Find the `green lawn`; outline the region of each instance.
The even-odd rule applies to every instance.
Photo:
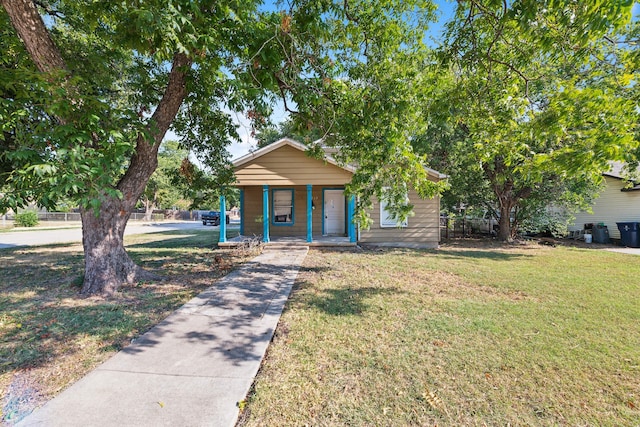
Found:
[[[444,247],[437,251],[398,250],[351,252],[310,251],[248,401],[243,403],[242,425],[352,425],[356,426],[453,425],[582,425],[601,426],[640,425],[640,257],[587,249],[541,247],[535,244],[510,248],[484,248]]]
[[[236,265],[252,257],[255,253],[240,251],[221,251],[214,248],[219,233],[211,227],[192,229],[125,237],[127,248],[132,257],[143,266],[165,277],[165,280],[155,283],[140,283],[122,287],[114,299],[97,297],[83,298],[78,295],[83,273],[82,248],[80,244],[53,245],[37,247],[0,250],[0,421],[11,423],[59,392],[164,318],[185,302],[214,283],[216,279],[226,274]]]

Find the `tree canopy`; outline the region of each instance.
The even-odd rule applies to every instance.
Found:
[[[420,146],[433,156],[434,166],[451,175],[451,203],[470,206],[484,204],[494,209],[500,220],[499,238],[506,241],[512,237],[519,222],[553,203],[557,206],[575,209],[585,207],[611,160],[634,162],[638,146],[635,135],[638,116],[637,101],[632,94],[637,76],[637,65],[628,57],[635,49],[635,40],[624,45],[619,42],[630,24],[631,2],[604,2],[596,8],[589,2],[515,2],[511,3],[470,1],[459,3],[455,19],[449,24],[446,42],[439,53],[443,68],[432,81],[429,114],[432,125],[422,137]]]

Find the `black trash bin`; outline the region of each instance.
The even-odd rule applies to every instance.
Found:
[[[617,226],[620,232],[622,245],[624,246],[636,248],[640,247],[639,230],[639,222],[616,222]]]
[[[598,224],[592,228],[593,242],[598,243],[606,244],[610,243],[610,238],[608,228],[606,225]]]

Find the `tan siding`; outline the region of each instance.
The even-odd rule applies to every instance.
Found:
[[[307,223],[307,190],[306,186],[269,186],[269,203],[272,204],[272,190],[285,188],[289,189],[294,188],[294,225],[290,226],[278,225],[270,224],[270,236],[274,237],[283,236],[306,236],[307,231],[306,227]],[[244,232],[245,236],[262,235],[263,231],[263,226],[262,222],[256,222],[256,218],[262,218],[263,212],[263,196],[262,187],[244,187],[245,217]],[[312,199],[316,207],[312,212],[312,229],[313,235],[320,235],[322,230],[322,211],[321,207],[322,193],[321,187],[314,187],[312,191]],[[273,214],[270,206],[269,211],[269,215]]]
[[[439,232],[439,198],[421,200],[413,190],[409,195],[410,200],[414,205],[415,215],[409,218],[407,228],[380,228],[379,203],[375,203],[371,216],[374,221],[370,230],[361,230],[360,241],[364,243],[400,243],[437,246],[440,239]],[[270,223],[270,237],[287,236],[306,236],[306,186],[294,186],[294,226],[278,226]],[[263,225],[254,220],[262,217],[262,186],[244,187],[244,200],[245,204],[244,215],[244,234],[248,236],[257,235],[262,235]],[[324,188],[338,188],[334,185],[313,186],[312,198],[316,208],[313,211],[312,216],[313,236],[319,236],[322,232],[322,193]],[[271,193],[273,189],[292,188],[285,186],[269,186],[269,202],[271,203]]]
[[[610,177],[605,177],[606,185],[605,189],[601,192],[599,197],[595,200],[592,207],[594,213],[581,212],[577,214],[573,225],[568,228],[571,230],[583,229],[585,223],[594,223],[592,224],[604,223],[608,228],[610,237],[617,239],[621,238],[617,227],[616,222],[640,221],[640,191],[636,191],[622,192],[621,190],[626,183],[622,180]]]
[[[410,191],[409,196],[409,200],[414,206],[414,216],[409,217],[407,228],[380,228],[380,207],[379,202],[375,201],[373,210],[370,215],[373,221],[370,230],[361,230],[360,241],[364,243],[394,243],[394,242],[437,245],[440,239],[439,232],[439,198],[427,199],[420,199],[415,191]]]
[[[322,234],[322,187],[318,186],[314,186],[312,194],[313,202],[315,206],[315,209],[313,209],[312,220],[312,231],[314,236]]]
[[[244,236],[262,235],[263,230],[261,221],[260,223],[256,222],[256,219],[262,217],[262,187],[246,187],[244,190],[244,210],[243,214],[244,228]]]
[[[309,157],[298,149],[285,145],[256,159],[236,168],[235,172],[238,186],[262,185],[279,186],[312,184],[313,185],[342,185],[350,181],[352,174],[348,171],[331,164]]]

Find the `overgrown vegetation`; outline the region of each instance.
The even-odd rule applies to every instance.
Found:
[[[275,338],[244,411],[242,425],[306,425],[395,426],[418,425],[594,425],[605,426],[636,425],[640,416],[640,334],[638,329],[640,288],[638,282],[640,267],[636,257],[590,249],[531,246],[444,247],[437,251],[400,250],[352,252],[310,252],[278,327]]]
[[[14,221],[16,226],[21,227],[32,227],[36,226],[39,222],[38,216],[36,212],[32,211],[25,211],[15,215]]]
[[[82,281],[83,262],[81,245],[54,245],[42,247],[0,250],[0,399],[1,419],[6,422],[15,421],[69,385],[161,320],[192,297],[209,286],[255,252],[226,252],[213,249],[213,242],[218,240],[217,231],[209,228],[176,231],[126,237],[127,249],[138,262],[164,276],[165,281],[149,283],[142,282],[121,288],[115,298],[107,299],[99,297],[83,298],[78,295]]]

